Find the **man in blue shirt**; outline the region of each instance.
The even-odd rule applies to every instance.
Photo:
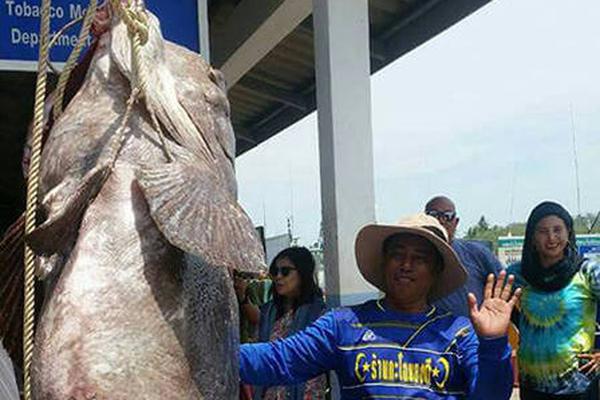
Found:
[[[437,196],[426,202],[425,213],[436,218],[447,230],[451,245],[467,272],[467,281],[462,287],[450,294],[436,301],[435,305],[442,309],[450,311],[456,315],[468,316],[467,293],[474,293],[478,299],[483,299],[483,290],[487,277],[490,273],[496,275],[504,268],[494,255],[484,246],[478,243],[454,238],[459,221],[453,201],[446,196]]]
[[[240,352],[240,374],[243,382],[260,385],[286,385],[304,381],[330,370],[335,370],[340,382],[343,400],[374,399],[458,399],[506,400],[510,398],[512,386],[512,373],[506,333],[512,310],[521,292],[512,293],[513,276],[505,282],[506,273],[502,272],[496,280],[490,274],[484,292],[484,301],[479,308],[474,294],[469,294],[470,319],[442,311],[430,304],[465,284],[466,272],[449,244],[446,229],[434,218],[421,213],[393,225],[374,224],[363,227],[357,235],[355,246],[358,267],[365,279],[385,293],[385,298],[328,312],[307,328],[292,336],[275,342],[243,345]]]

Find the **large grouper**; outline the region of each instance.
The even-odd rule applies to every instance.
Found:
[[[236,399],[238,395],[238,308],[231,280],[232,271],[254,274],[264,271],[264,253],[253,225],[238,203],[234,171],[235,141],[223,77],[195,53],[162,39],[158,19],[149,13],[149,35],[141,54],[147,66],[145,96],[134,104],[121,137],[117,134],[125,116],[129,96],[138,78],[133,72],[130,41],[127,28],[116,14],[94,48],[82,83],[50,130],[42,152],[40,222],[26,240],[37,256],[37,275],[45,279],[46,294],[36,328],[32,370],[33,398],[46,400],[163,399]],[[156,114],[164,139],[154,127],[149,109]],[[166,156],[163,138],[171,159]]]

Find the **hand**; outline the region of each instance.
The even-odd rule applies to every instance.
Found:
[[[238,301],[243,301],[246,295],[248,284],[246,280],[239,277],[235,277],[234,280],[234,287]]]
[[[595,372],[600,368],[600,352],[593,352],[595,353],[578,354],[577,357],[584,360],[589,360],[587,363],[579,367],[579,371],[583,373],[588,374]]]
[[[476,297],[471,293],[468,294],[468,298],[470,318],[475,330],[480,337],[492,338],[506,335],[510,321],[511,313],[521,294],[521,288],[517,289],[512,295],[512,286],[515,278],[511,274],[505,284],[506,271],[501,271],[495,283],[494,274],[488,275],[486,284],[484,290],[484,301],[478,309]]]

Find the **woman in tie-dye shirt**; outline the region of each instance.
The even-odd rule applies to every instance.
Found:
[[[520,333],[520,345],[518,356],[520,374],[521,396],[522,400],[553,399],[585,400],[591,383],[600,369],[600,357],[592,352],[594,341],[597,302],[600,297],[600,265],[582,258],[577,253],[572,217],[561,205],[551,202],[543,202],[532,211],[527,223],[522,261],[510,267],[508,272],[515,275],[517,285],[523,288],[518,322]]]

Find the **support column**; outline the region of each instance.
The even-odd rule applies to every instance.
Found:
[[[315,36],[315,54],[317,93],[322,211],[324,237],[324,260],[326,271],[326,286],[328,301],[331,306],[354,304],[376,296],[376,289],[366,283],[357,269],[354,250],[354,239],[360,227],[375,220],[370,79],[368,0],[347,0],[341,1],[313,0],[313,16]]]
[[[211,57],[210,56],[210,41],[209,34],[210,36],[209,28],[208,7],[207,0],[197,0],[198,18],[199,33],[198,31],[199,39],[200,53],[207,63],[208,62],[210,64]]]

